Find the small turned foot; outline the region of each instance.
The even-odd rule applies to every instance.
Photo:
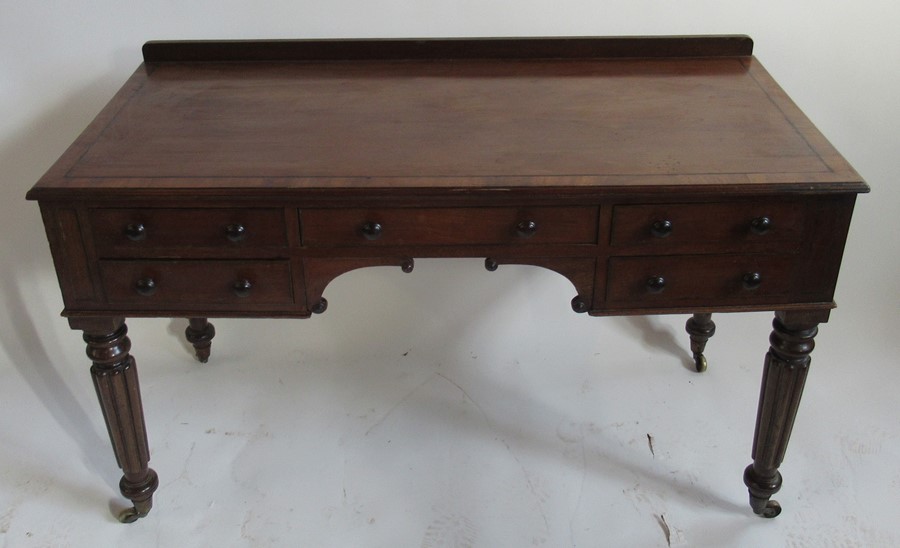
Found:
[[[195,350],[196,358],[202,363],[207,363],[211,352],[211,342],[215,335],[215,330],[213,324],[209,323],[206,318],[189,318],[189,325],[186,329],[185,334],[187,341],[191,343]]]
[[[711,314],[707,313],[696,313],[686,322],[685,329],[690,336],[691,346],[696,372],[704,372],[707,368],[707,360],[703,353],[707,342],[715,333],[715,324],[711,318]]]

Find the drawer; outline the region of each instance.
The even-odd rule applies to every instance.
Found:
[[[607,287],[607,304],[641,307],[704,306],[769,303],[797,292],[793,275],[796,257],[791,255],[681,255],[657,257],[616,257],[609,260]]]
[[[227,305],[236,307],[249,304],[286,305],[293,303],[290,265],[288,261],[279,260],[265,261],[200,261],[194,260],[150,261],[100,260],[100,274],[107,299],[110,304],[144,305],[149,308],[193,307],[197,305]]]
[[[612,247],[634,246],[643,248],[670,249],[700,248],[716,244],[739,245],[756,244],[765,247],[769,244],[778,244],[778,251],[795,251],[801,241],[806,215],[805,205],[798,201],[760,201],[754,202],[673,204],[635,205],[621,205],[614,207],[611,240]]]
[[[593,244],[597,242],[597,223],[598,207],[571,207],[491,208],[398,208],[376,209],[317,209],[301,211],[302,243],[308,246],[335,245],[344,246],[369,245],[548,244],[552,243]]]
[[[249,248],[270,246],[285,247],[287,243],[284,210],[276,208],[258,208],[254,209],[232,208],[193,209],[177,208],[160,209],[148,208],[117,208],[113,209],[92,209],[89,213],[95,247],[100,256],[114,255],[118,252],[157,248]]]

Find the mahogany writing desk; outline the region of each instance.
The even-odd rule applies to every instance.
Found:
[[[565,276],[574,286],[573,310],[594,315],[691,313],[686,326],[698,371],[705,369],[704,346],[715,330],[711,312],[776,311],[765,364],[751,463],[744,474],[754,512],[772,518],[781,510],[770,498],[782,486],[779,471],[807,373],[818,324],[828,319],[855,198],[868,187],[753,58],[749,37],[716,37],[208,42],[152,42],[144,45],[144,63],[76,141],[27,195],[39,201],[71,328],[83,331],[96,389],[123,478],[120,490],[135,506],[120,517],[127,522],[147,514],[159,479],[151,468],[136,368],[125,326],[126,316],[189,317],[187,332],[201,362],[208,359],[214,331],[207,317],[306,317],[326,310],[325,287],[341,273],[368,266],[393,264],[412,271],[415,257],[483,257],[489,271],[504,263],[542,266]]]

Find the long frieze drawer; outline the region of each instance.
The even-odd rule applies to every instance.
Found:
[[[737,255],[686,255],[657,257],[619,257],[609,259],[607,290],[607,304],[652,307],[684,305],[712,306],[718,304],[752,304],[774,302],[780,297],[789,295],[797,291],[792,275],[795,270],[795,255],[759,255],[755,256]]]
[[[287,245],[284,210],[277,208],[258,208],[254,209],[232,208],[121,208],[107,209],[90,209],[90,223],[97,252],[102,256],[107,256],[118,251],[154,248],[191,247],[201,247],[248,248],[264,246],[283,247]]]
[[[596,244],[598,207],[571,207],[489,208],[408,208],[366,209],[314,209],[301,211],[302,237],[303,245],[396,245],[539,244],[559,243]]]
[[[100,273],[108,303],[113,304],[143,305],[153,308],[203,304],[240,306],[245,304],[288,305],[293,302],[290,265],[288,261],[279,260],[265,261],[198,261],[194,260],[148,261],[100,260]]]
[[[611,236],[611,246],[652,246],[660,249],[685,245],[699,246],[720,243],[738,244],[754,242],[765,243],[792,243],[800,245],[805,219],[805,206],[800,202],[790,201],[675,204],[619,205],[614,208]],[[792,246],[782,246],[785,250]]]

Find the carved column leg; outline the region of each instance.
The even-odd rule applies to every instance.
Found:
[[[74,319],[70,322],[73,328],[84,330],[84,339],[87,344],[87,355],[92,361],[91,373],[118,464],[124,473],[120,483],[121,494],[133,502],[134,507],[123,511],[118,517],[121,522],[129,523],[147,515],[152,506],[152,496],[158,485],[157,473],[148,467],[149,452],[135,360],[129,353],[131,343],[126,335],[127,328],[122,318],[109,319]]]
[[[788,443],[806,379],[818,323],[827,320],[828,312],[820,312],[790,312],[776,313],[770,340],[770,349],[765,358],[758,412],[752,452],[753,463],[744,471],[744,482],[749,490],[751,507],[756,514],[769,518],[777,516],[782,510],[777,501],[769,500],[781,487],[782,477],[778,469],[783,460]]]
[[[707,360],[703,354],[707,342],[715,333],[716,326],[712,320],[710,313],[695,313],[691,318],[687,320],[685,328],[690,337],[692,351],[696,370],[703,373],[707,368]]]
[[[189,325],[186,329],[185,334],[187,341],[191,343],[195,350],[196,358],[203,363],[207,363],[211,352],[211,342],[215,335],[215,330],[213,324],[209,323],[207,318],[189,318]]]

